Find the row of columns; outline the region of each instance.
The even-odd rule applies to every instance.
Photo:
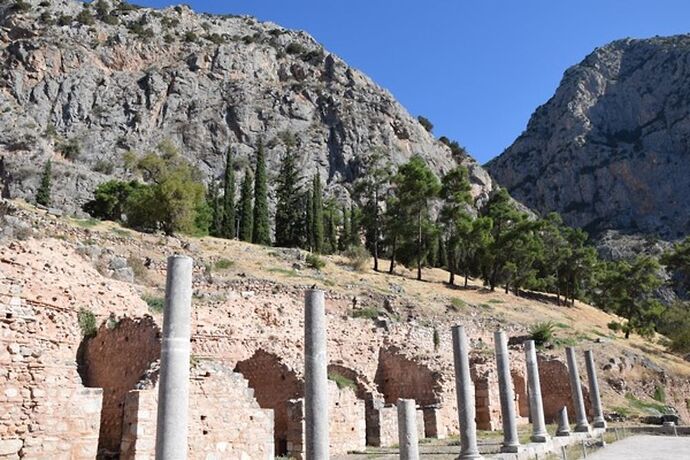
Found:
[[[156,460],[183,460],[187,458],[190,341],[191,335],[191,308],[193,260],[187,256],[175,255],[168,258],[159,386],[156,441]],[[328,460],[328,401],[325,303],[323,290],[310,289],[305,293],[305,459],[310,460]],[[452,333],[458,414],[460,429],[461,451],[459,459],[481,459],[477,444],[474,385],[471,377],[469,358],[470,346],[463,326],[453,326]],[[520,447],[517,430],[514,390],[511,374],[506,334],[501,330],[494,334],[504,437],[501,452],[517,452]],[[546,442],[549,438],[545,424],[535,344],[532,340],[525,342],[530,416],[532,420],[532,442]],[[419,458],[416,424],[416,406],[414,400],[398,400],[398,419],[401,459],[411,460]],[[574,349],[567,346],[566,351],[573,401],[576,412],[575,432],[589,432],[588,424]],[[587,350],[585,357],[594,414],[594,427],[605,427],[592,352]],[[564,406],[560,415],[561,421],[556,435],[569,434],[567,411]]]
[[[480,458],[477,445],[475,413],[474,385],[471,379],[469,365],[469,346],[467,337],[463,326],[454,326],[452,330],[458,408],[461,442],[461,451],[459,459],[475,459]],[[520,447],[517,430],[514,390],[511,374],[506,334],[502,331],[497,331],[494,337],[504,438],[500,451],[507,453],[519,452]],[[526,359],[530,417],[532,421],[532,433],[530,438],[532,442],[546,442],[550,439],[546,429],[535,344],[533,340],[528,340],[524,345]],[[567,347],[566,352],[573,403],[576,411],[576,432],[589,432],[590,428],[588,424],[574,347]],[[584,352],[594,414],[593,425],[598,428],[605,428],[606,424],[604,419],[592,351]],[[560,421],[556,436],[567,436],[570,432],[568,424],[567,410],[564,406],[560,413]]]
[[[186,460],[188,451],[189,370],[191,340],[191,311],[193,260],[188,256],[175,255],[168,258],[159,385],[155,452],[157,460]],[[306,460],[325,460],[329,458],[328,423],[328,397],[326,331],[324,291],[311,289],[305,293],[305,456]],[[414,404],[412,400],[412,413],[414,417]],[[416,438],[409,441],[417,444]]]

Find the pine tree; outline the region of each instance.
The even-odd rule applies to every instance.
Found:
[[[276,191],[277,199],[275,221],[275,245],[282,247],[298,247],[302,241],[303,233],[300,225],[303,219],[300,203],[301,197],[298,183],[299,179],[295,164],[294,156],[288,150],[281,165]]]
[[[252,240],[253,221],[252,208],[252,176],[248,167],[245,171],[241,187],[240,200],[238,204],[239,222],[239,239],[246,242],[251,242]]]
[[[457,254],[459,241],[458,234],[458,224],[469,217],[467,207],[471,200],[470,189],[471,191],[467,169],[463,166],[459,166],[448,172],[443,178],[442,182],[441,195],[444,200],[440,215],[440,220],[443,225],[444,244],[448,271],[449,271],[449,284],[453,285],[456,272],[457,272]]]
[[[408,225],[405,231],[414,241],[414,256],[417,267],[417,279],[422,280],[422,264],[427,254],[429,247],[424,248],[425,236],[435,231],[434,225],[429,220],[429,201],[436,197],[440,191],[441,185],[438,179],[428,167],[424,160],[416,154],[406,163],[400,167],[393,181],[396,186],[396,194],[402,214],[409,217]],[[416,222],[414,232],[409,225],[410,221]]]
[[[324,207],[324,227],[325,237],[324,252],[329,254],[338,251],[338,229],[339,223],[337,207],[336,203],[332,200],[329,200]]]
[[[354,185],[354,195],[360,205],[361,211],[361,222],[364,228],[366,245],[374,257],[374,270],[378,272],[379,255],[384,221],[381,208],[386,199],[385,194],[389,184],[391,176],[390,164],[386,162],[384,152],[379,150],[375,150],[363,158],[363,167],[364,173],[357,178]]]
[[[51,206],[51,192],[52,170],[52,164],[51,160],[48,160],[45,165],[41,178],[39,187],[36,194],[36,203],[40,205],[47,206]]]
[[[235,205],[235,182],[234,169],[230,147],[227,149],[226,160],[223,185],[224,191],[222,202],[222,227],[221,236],[224,238],[231,239],[235,238],[236,234]]]
[[[317,170],[317,172],[313,179],[312,192],[312,206],[313,226],[312,230],[313,240],[313,251],[317,253],[322,253],[324,250],[324,215],[322,189],[320,178],[320,174]]]
[[[266,245],[270,245],[270,231],[268,201],[267,174],[266,170],[264,148],[262,142],[259,140],[256,163],[254,182],[254,200],[253,217],[252,242],[256,244]]]

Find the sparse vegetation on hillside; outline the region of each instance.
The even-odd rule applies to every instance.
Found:
[[[36,194],[36,203],[40,205],[47,206],[51,206],[51,193],[52,171],[52,164],[51,160],[48,160],[45,165],[41,176],[40,183],[39,187]]]
[[[85,308],[81,308],[77,313],[77,317],[78,325],[84,338],[90,338],[95,336],[97,332],[96,318],[93,312]]]

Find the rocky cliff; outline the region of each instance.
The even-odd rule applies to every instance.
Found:
[[[579,64],[567,70],[554,96],[535,111],[524,133],[500,156],[488,164],[489,171],[500,184],[506,186],[515,198],[543,213],[554,211],[560,212],[568,224],[584,228],[596,236],[612,231],[628,234],[655,235],[668,240],[688,234],[690,223],[688,209],[690,189],[690,91],[687,83],[690,78],[690,34],[672,37],[638,40],[628,39],[616,41],[594,51]]]
[[[54,205],[72,211],[78,210],[97,184],[111,177],[127,177],[126,152],[145,153],[165,141],[173,144],[209,178],[221,176],[226,148],[233,151],[239,172],[250,163],[260,140],[267,146],[268,171],[276,171],[289,141],[305,179],[319,169],[330,194],[346,198],[347,184],[363,172],[360,157],[374,149],[384,149],[396,165],[418,153],[440,174],[460,160],[470,168],[475,197],[481,202],[493,186],[489,175],[469,157],[453,159],[449,149],[425,130],[388,92],[326,50],[308,35],[247,17],[198,15],[184,6],[158,10],[134,7],[114,0],[87,5],[76,1],[0,1],[0,107],[0,189],[5,196],[33,199],[43,163],[51,157],[54,163]]]

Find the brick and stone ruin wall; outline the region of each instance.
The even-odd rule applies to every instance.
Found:
[[[92,266],[56,240],[14,243],[12,248],[0,248],[0,458],[96,458],[153,459],[155,453],[162,318],[153,316],[132,285],[102,277]],[[203,308],[192,308],[192,323],[189,392],[189,458],[260,459],[282,454],[302,459],[305,445],[304,317],[298,288],[256,282],[225,289],[223,300]],[[395,404],[399,398],[415,400],[418,436],[443,438],[459,432],[450,324],[439,327],[440,347],[435,349],[431,330],[400,322],[382,327],[337,312],[346,310],[351,299],[327,291],[329,441],[331,455],[372,447],[398,445],[398,423]],[[481,330],[467,330],[474,349],[471,355],[471,378],[474,383],[477,428],[487,430],[500,429],[502,421],[497,372],[494,358],[485,345],[494,340]],[[563,405],[574,415],[568,369],[563,356],[538,355],[545,420],[555,422]],[[529,408],[523,345],[515,344],[509,348],[517,423],[528,423]],[[94,312],[96,329],[83,335],[84,310]],[[592,412],[589,389],[584,376],[581,383],[586,411]],[[205,283],[200,267],[194,267],[194,289]]]

